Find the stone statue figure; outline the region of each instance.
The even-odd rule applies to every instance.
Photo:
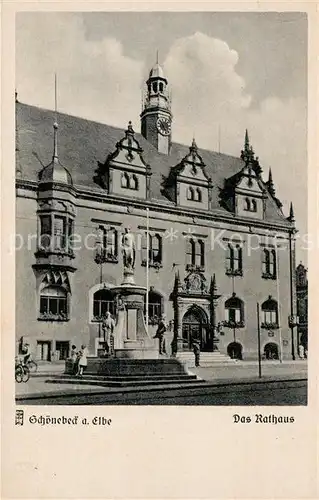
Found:
[[[110,345],[111,335],[113,335],[114,330],[115,326],[115,322],[111,316],[110,312],[106,312],[106,314],[103,320],[102,324],[102,328],[106,345],[106,348],[107,354],[110,350]]]
[[[125,227],[125,231],[122,237],[122,246],[123,260],[124,268],[131,270],[133,270],[135,266],[135,245],[134,236],[131,232],[130,227],[126,228]]]

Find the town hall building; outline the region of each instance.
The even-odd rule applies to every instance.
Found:
[[[243,148],[236,157],[203,149],[194,140],[188,146],[171,141],[174,128],[168,82],[160,65],[156,63],[149,73],[140,120],[141,134],[135,131],[129,116],[127,127],[123,129],[35,107],[16,101],[16,231],[17,237],[16,264],[16,340],[28,341],[37,360],[67,359],[72,345],[87,344],[90,355],[97,355],[103,342],[102,322],[108,310],[116,321],[118,300],[113,290],[122,282],[121,237],[127,227],[134,234],[136,245],[135,283],[148,287],[148,310],[146,316],[150,334],[154,335],[159,319],[164,316],[168,329],[166,335],[167,351],[190,351],[194,338],[199,340],[202,351],[215,352],[237,359],[257,359],[259,329],[262,355],[266,358],[295,359],[297,346],[295,318],[296,310],[295,258],[295,223],[292,204],[288,218],[283,212],[281,203],[276,195],[271,170],[266,178],[250,143],[248,133],[243,134]],[[257,302],[261,310],[257,316]]]

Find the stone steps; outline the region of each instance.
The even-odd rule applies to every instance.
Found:
[[[213,366],[217,364],[223,364],[228,363],[232,364],[236,362],[236,361],[232,359],[228,356],[219,352],[200,352],[200,366]],[[195,367],[195,358],[194,353],[190,352],[181,352],[177,354],[176,359],[183,363],[187,364],[188,367]]]
[[[182,385],[186,384],[189,385],[195,385],[202,381],[195,375],[164,375],[160,376],[156,375],[138,376],[110,376],[88,375],[84,375],[80,377],[69,376],[65,375],[45,380],[47,383],[79,385],[86,385],[106,387],[123,387],[146,388],[150,386],[159,386],[175,384]]]

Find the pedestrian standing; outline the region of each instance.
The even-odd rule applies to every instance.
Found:
[[[299,358],[302,359],[306,358],[305,357],[305,352],[304,347],[300,342],[298,349]]]
[[[158,338],[159,340],[159,354],[166,354],[166,350],[165,333],[167,329],[166,323],[165,320],[165,316],[163,316],[158,324],[158,329],[157,327],[156,335],[152,338]]]
[[[72,373],[72,374],[76,374],[77,372],[77,362],[78,358],[76,348],[76,346],[74,345],[71,346],[70,360],[72,364],[72,369],[71,367]]]
[[[194,339],[192,343],[193,345],[193,350],[195,357],[195,367],[199,367],[200,365],[200,342],[196,339]]]
[[[78,369],[77,376],[83,377],[83,371],[86,369],[87,365],[87,349],[85,345],[82,345],[81,348],[79,355],[78,365]]]

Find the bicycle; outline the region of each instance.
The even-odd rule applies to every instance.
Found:
[[[15,366],[15,379],[17,383],[26,382],[29,380],[30,376],[30,371],[28,367],[24,364],[20,362]]]
[[[31,359],[26,362],[26,365],[31,373],[35,373],[37,371],[38,367],[37,363],[32,359]]]

